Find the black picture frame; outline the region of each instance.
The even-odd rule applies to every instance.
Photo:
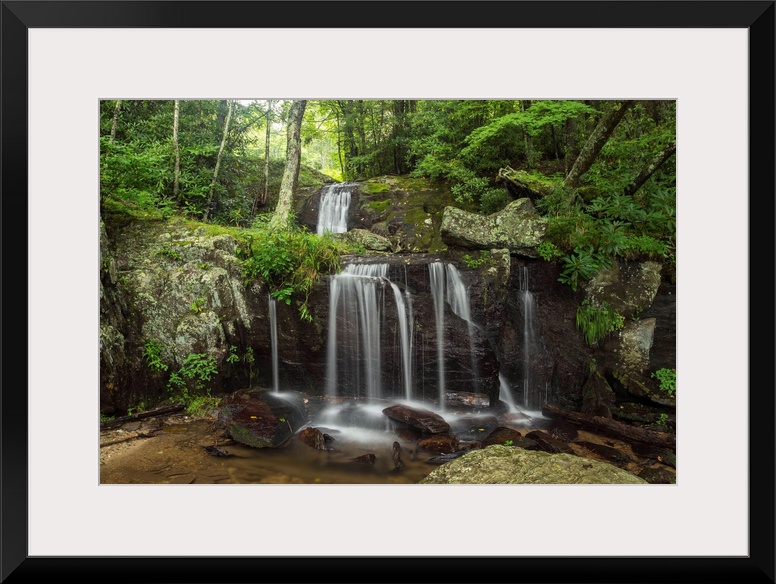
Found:
[[[268,2],[252,1],[28,1],[2,1],[2,168],[3,274],[7,277],[2,292],[5,321],[2,349],[1,475],[0,582],[61,582],[73,578],[80,583],[168,582],[173,583],[282,581],[287,582],[559,582],[582,583],[668,582],[739,583],[774,582],[774,46],[774,1],[496,1],[412,2],[412,19],[392,1],[353,2],[305,1]],[[293,27],[500,27],[513,22],[516,27],[681,28],[744,28],[749,30],[749,169],[750,209],[749,222],[750,312],[758,324],[749,328],[750,404],[749,417],[749,555],[745,557],[347,557],[114,557],[28,557],[27,472],[28,403],[25,389],[28,337],[25,315],[30,308],[27,299],[27,257],[21,250],[27,239],[28,144],[27,33],[31,27],[127,27],[265,27],[268,21],[286,24],[293,18]],[[239,23],[230,7],[239,8]]]

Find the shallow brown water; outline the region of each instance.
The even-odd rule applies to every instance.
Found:
[[[149,438],[139,438],[100,448],[100,484],[317,484],[415,484],[438,466],[424,461],[434,453],[416,455],[405,448],[402,455],[403,469],[394,471],[391,446],[396,436],[388,432],[371,435],[355,441],[335,439],[332,451],[318,451],[304,444],[295,437],[279,448],[258,449],[231,442],[225,442],[214,430],[214,423],[206,420],[190,421],[180,419],[168,421],[160,432]],[[371,452],[376,456],[374,465],[355,462],[353,458]],[[230,456],[214,456],[206,452],[205,447],[217,444]],[[113,432],[102,436],[102,442],[119,439],[125,433]]]

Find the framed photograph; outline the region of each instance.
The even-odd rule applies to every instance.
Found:
[[[4,223],[5,330],[2,406],[2,508],[0,581],[12,583],[74,578],[80,582],[375,582],[417,579],[426,582],[774,582],[774,380],[773,375],[774,155],[774,1],[675,1],[330,2],[326,1],[10,1],[2,1],[2,203]],[[244,115],[268,115],[272,100],[341,100],[525,100],[521,112],[543,99],[580,108],[610,100],[673,103],[676,149],[662,152],[675,161],[676,375],[683,388],[676,396],[676,483],[644,485],[598,484],[286,484],[281,480],[199,484],[156,484],[152,481],[101,480],[99,437],[95,430],[101,409],[100,336],[100,139],[119,100],[165,101],[178,120],[178,101],[190,103],[181,115],[195,119],[197,102],[213,104],[213,117],[228,128],[235,103]],[[200,208],[223,214],[239,224],[241,209]],[[198,186],[210,204],[214,188],[204,178]],[[187,309],[195,315],[206,308],[195,299]],[[483,192],[481,210],[498,204]],[[519,144],[527,158],[533,145]]]

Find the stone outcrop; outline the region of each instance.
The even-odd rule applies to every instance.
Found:
[[[538,257],[535,249],[541,242],[547,228],[547,221],[538,215],[529,199],[523,198],[511,202],[502,211],[486,216],[467,212],[454,207],[446,207],[442,216],[441,229],[442,240],[448,245],[472,249],[486,249],[507,248],[511,253],[534,257]]]
[[[607,463],[564,453],[555,454],[539,451],[531,451],[512,446],[493,445],[480,450],[475,450],[442,465],[431,472],[420,484],[647,484],[646,480],[617,467]]]

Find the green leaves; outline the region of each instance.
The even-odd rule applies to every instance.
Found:
[[[676,395],[676,370],[672,368],[662,368],[651,373],[651,377],[657,379],[660,383],[660,389],[664,391],[672,397]]]
[[[144,357],[149,368],[156,371],[168,371],[168,366],[164,361],[162,355],[163,346],[157,339],[149,339],[144,346]]]
[[[302,296],[302,302],[299,308],[300,319],[308,322],[312,320],[307,304],[308,296],[321,273],[330,273],[338,271],[340,267],[340,256],[348,252],[347,246],[330,235],[319,236],[297,226],[291,221],[286,229],[274,229],[265,216],[261,216],[255,222],[252,230],[241,235],[238,239],[240,246],[238,252],[243,264],[243,275],[246,285],[257,279],[265,281],[269,285],[272,297],[290,306],[294,294]]]
[[[576,326],[582,331],[587,343],[592,346],[597,344],[604,338],[612,332],[621,329],[624,325],[624,317],[618,313],[605,302],[601,302],[599,305],[592,305],[589,300],[585,299],[582,304],[578,307],[576,315]]]
[[[562,268],[562,272],[559,278],[560,282],[570,285],[572,289],[576,291],[578,286],[583,280],[587,280],[595,274],[601,266],[600,258],[596,257],[590,249],[579,247],[575,249],[573,254],[565,257],[561,260]]]

